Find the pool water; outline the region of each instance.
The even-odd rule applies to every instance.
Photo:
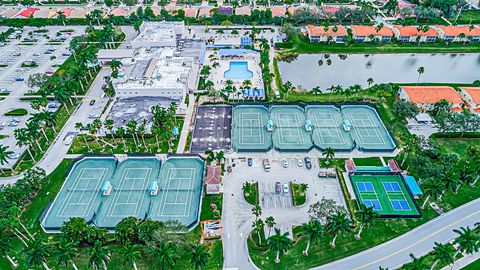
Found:
[[[229,70],[228,70],[224,72],[224,76],[226,79],[241,80],[251,79],[253,76],[253,72],[249,70],[248,69],[248,63],[246,62],[230,62],[229,65]]]

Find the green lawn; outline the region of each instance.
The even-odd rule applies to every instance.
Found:
[[[462,44],[449,44],[448,46],[442,43],[419,44],[421,45],[406,43],[385,43],[376,45],[367,43],[341,44],[310,43],[305,37],[293,37],[293,48],[285,50],[281,52],[312,53],[443,53],[452,53],[456,52],[458,53],[463,52],[467,53],[480,52],[480,43]]]
[[[306,203],[306,192],[301,192],[301,187],[299,184],[291,183],[292,197],[294,207],[295,206],[300,206]]]
[[[479,24],[480,22],[480,11],[478,10],[470,10],[462,12],[458,20],[457,19],[457,24]]]
[[[480,259],[477,260],[470,264],[462,268],[462,270],[476,270],[480,269]]]
[[[202,207],[200,220],[219,219],[222,212],[223,196],[223,194],[210,194],[212,195],[207,195],[203,198],[202,199]],[[213,204],[216,205],[216,209],[218,210],[219,215],[216,215],[212,209],[211,205]]]
[[[5,116],[24,116],[28,114],[28,111],[25,109],[21,108],[19,109],[15,109],[5,113]]]
[[[382,162],[381,162],[380,158],[376,157],[372,157],[370,158],[354,158],[353,160],[357,166],[383,166]]]
[[[244,198],[249,204],[254,205],[258,204],[259,202],[259,197],[258,182],[256,182],[251,185],[251,189],[250,192],[246,192],[246,190],[243,191],[243,194]]]

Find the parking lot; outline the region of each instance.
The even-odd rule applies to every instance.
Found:
[[[0,141],[1,145],[8,146],[10,150],[14,152],[13,158],[3,165],[4,168],[10,168],[17,160],[20,155],[24,152],[25,148],[17,146],[13,130],[25,127],[26,122],[31,116],[5,116],[5,113],[17,109],[25,109],[30,113],[34,113],[28,100],[19,100],[26,94],[31,94],[37,91],[40,87],[28,87],[27,82],[30,75],[40,73],[49,75],[54,73],[58,68],[70,55],[68,48],[71,40],[73,36],[84,34],[83,26],[67,27],[74,30],[72,34],[63,33],[57,34],[61,30],[65,29],[65,27],[49,27],[47,32],[36,33],[37,28],[25,27],[23,31],[18,31],[11,35],[12,39],[8,39],[4,46],[0,48],[0,98],[4,98],[0,101],[0,135],[3,135]],[[54,102],[50,102],[46,108],[50,111],[55,111],[59,106]],[[35,61],[36,67],[22,67],[22,64],[30,62]]]
[[[302,167],[298,166],[296,159],[286,155],[274,158],[270,155],[266,154],[261,157],[254,155],[251,167],[247,162],[249,155],[234,154],[232,155],[227,155],[227,160],[234,163],[233,171],[229,173],[225,173],[224,180],[224,189],[229,196],[239,197],[243,196],[241,188],[233,188],[241,185],[246,181],[259,183],[259,194],[260,204],[263,210],[262,218],[273,216],[277,224],[276,226],[282,230],[291,232],[292,225],[298,225],[309,220],[308,212],[309,206],[324,198],[335,200],[338,204],[346,208],[344,199],[340,184],[334,176],[329,178],[323,177],[321,179],[318,175],[320,171],[317,159],[311,155],[312,165],[311,169],[306,168],[304,160],[304,156],[298,156],[302,161]],[[289,183],[293,183],[300,184],[304,183],[308,185],[306,201],[305,205],[293,206],[292,201],[292,196]],[[262,159],[269,157],[270,171],[266,172],[262,164]],[[232,207],[240,207],[251,208],[251,206],[244,206],[244,204],[232,205]],[[287,161],[286,167],[282,166],[282,160],[284,156]],[[276,191],[276,184],[278,181],[281,185],[281,189]],[[284,184],[287,184],[289,190],[285,190]],[[240,213],[240,209],[234,211]],[[231,189],[232,194],[228,194]]]

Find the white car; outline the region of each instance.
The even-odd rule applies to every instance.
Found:
[[[288,166],[288,160],[286,158],[282,158],[281,161],[282,167],[287,168]]]
[[[286,194],[290,193],[289,192],[289,184],[287,183],[283,183],[283,192]]]
[[[66,136],[64,140],[64,144],[68,146],[68,145],[72,145],[70,144],[72,143],[75,136],[76,135],[69,135],[67,136]]]
[[[297,156],[296,161],[298,167],[303,167],[303,162],[302,158],[298,157]]]

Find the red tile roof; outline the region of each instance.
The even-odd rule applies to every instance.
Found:
[[[388,165],[391,171],[393,172],[397,172],[401,171],[401,169],[396,160],[392,159],[388,160]]]
[[[377,33],[377,27],[375,26],[364,26],[352,25],[351,27],[354,32],[355,36],[368,36],[372,34],[375,36],[393,36],[393,31],[389,28],[385,26],[383,26]]]
[[[446,100],[451,103],[460,104],[464,103],[460,95],[454,88],[447,86],[400,86],[400,88],[404,90],[408,95],[411,102],[415,104],[426,103],[436,103],[442,100]]]
[[[334,26],[329,26],[327,31],[325,31],[325,27],[321,26],[307,25],[307,30],[309,35],[312,36],[345,36],[347,35],[347,31],[345,27],[341,25],[335,25],[339,29],[335,32],[333,31],[334,27]]]
[[[275,6],[277,7],[273,7],[270,9],[272,13],[272,17],[281,16],[287,16],[285,15],[286,13],[286,8],[281,6]]]
[[[209,166],[207,169],[207,175],[204,180],[205,184],[210,185],[217,185],[221,183],[221,170],[219,166]]]
[[[23,17],[27,18],[34,15],[34,13],[38,11],[40,9],[38,8],[28,8],[24,10],[19,14],[19,15]]]
[[[461,112],[464,110],[460,107],[453,107],[452,106],[451,111],[456,112]]]
[[[425,32],[422,30],[418,31],[417,26],[394,26],[394,28],[398,30],[400,34],[400,36],[438,36],[438,32],[434,29],[431,27],[429,27],[429,30]]]
[[[474,26],[471,30],[469,25],[454,26],[450,26],[436,25],[437,28],[441,29],[444,33],[445,36],[454,36],[456,37],[463,33],[467,36],[480,36],[480,29],[475,27]]]
[[[355,172],[356,170],[356,166],[353,160],[346,160],[345,163],[346,168],[347,172]]]
[[[480,105],[480,87],[462,87],[461,89],[468,93],[472,98],[472,101],[478,105],[479,103]]]

